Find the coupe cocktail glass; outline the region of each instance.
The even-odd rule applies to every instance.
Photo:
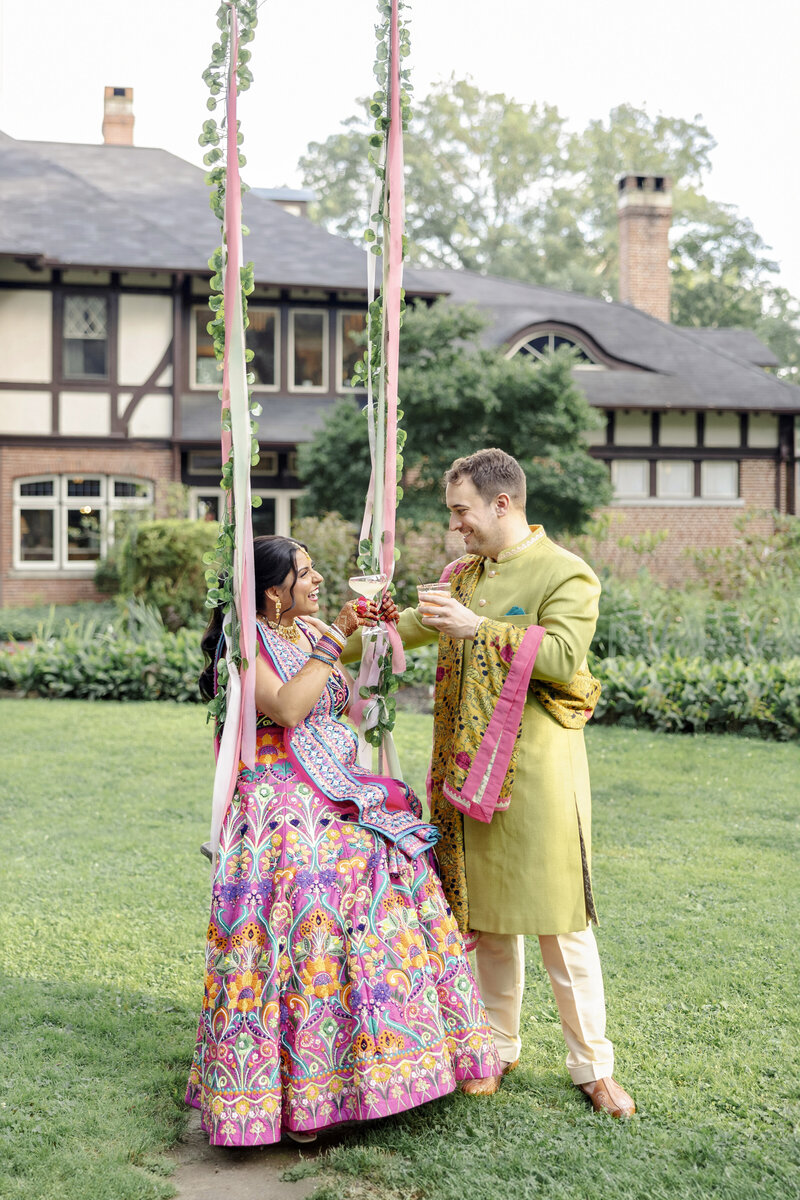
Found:
[[[383,590],[388,582],[388,575],[384,573],[356,575],[349,578],[349,587],[359,595],[371,601]]]

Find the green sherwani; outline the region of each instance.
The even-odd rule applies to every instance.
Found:
[[[590,883],[591,803],[588,767],[582,730],[562,726],[528,690],[517,749],[515,781],[509,809],[495,812],[489,825],[465,815],[463,822],[469,926],[473,929],[506,934],[556,934],[584,929],[594,913]],[[529,539],[501,553],[497,562],[485,558],[469,607],[490,622],[510,622],[521,627],[536,624],[546,628],[531,678],[568,684],[584,663],[597,621],[600,585],[594,573],[581,559],[553,543],[535,527]],[[422,624],[416,609],[403,611],[398,626],[405,647],[412,648],[438,640],[435,632]],[[464,669],[472,652],[472,640],[463,642]]]

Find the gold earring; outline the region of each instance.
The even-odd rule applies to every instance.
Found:
[[[278,598],[275,603],[276,608],[274,621],[267,621],[271,628],[277,629],[280,625],[281,603]]]

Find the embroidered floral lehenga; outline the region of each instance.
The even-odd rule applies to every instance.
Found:
[[[385,1117],[451,1092],[459,1081],[499,1073],[496,1051],[458,930],[430,860],[436,829],[422,821],[419,799],[401,782],[371,775],[356,765],[357,738],[340,717],[350,699],[345,679],[334,669],[324,692],[306,719],[293,729],[280,728],[258,715],[256,770],[241,770],[233,800],[223,823],[206,946],[205,992],[186,1101],[201,1109],[203,1126],[213,1144],[242,1146],[276,1142],[283,1129],[307,1132],[346,1120]],[[259,627],[259,651],[283,680],[297,672],[307,658],[297,645]]]

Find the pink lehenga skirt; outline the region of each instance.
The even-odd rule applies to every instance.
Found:
[[[199,1108],[212,1144],[243,1146],[278,1142],[283,1130],[310,1131],[343,1121],[372,1119],[398,1113],[451,1092],[460,1081],[499,1073],[496,1051],[455,920],[446,902],[428,849],[411,858],[370,824],[358,807],[327,797],[291,749],[291,737],[277,726],[259,726],[256,770],[242,772],[223,827],[206,944],[205,995],[186,1101]],[[337,736],[354,739],[351,731],[337,721]]]

